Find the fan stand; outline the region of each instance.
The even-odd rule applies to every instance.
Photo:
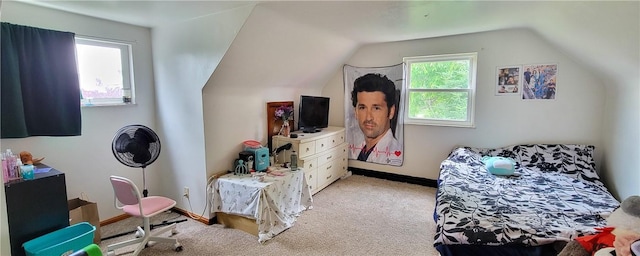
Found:
[[[147,197],[148,195],[148,191],[146,185],[146,181],[145,166],[142,167],[143,179],[143,197]]]

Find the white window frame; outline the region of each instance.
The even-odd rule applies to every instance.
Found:
[[[129,43],[105,39],[98,39],[80,36],[76,36],[75,41],[76,45],[80,44],[121,49],[120,50],[121,54],[121,58],[123,85],[123,98],[93,99],[81,99],[81,107],[106,106],[111,106],[135,104],[135,92],[133,66],[132,45]],[[125,97],[128,98],[128,102],[125,102]]]
[[[471,53],[448,54],[440,55],[409,57],[402,58],[405,64],[404,95],[404,123],[407,124],[422,125],[445,126],[460,127],[475,128],[474,116],[475,110],[476,86],[477,64],[477,55],[476,51]],[[458,89],[410,89],[409,87],[411,79],[411,65],[415,63],[446,61],[455,61],[457,60],[468,60],[470,64],[469,69],[469,83],[468,88]],[[409,106],[410,102],[409,97],[410,93],[415,91],[460,92],[467,92],[469,96],[467,100],[467,119],[462,121],[426,118],[413,118],[409,117]]]

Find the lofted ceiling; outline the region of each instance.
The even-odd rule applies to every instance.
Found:
[[[640,33],[639,1],[616,2],[612,1],[273,1],[189,1],[181,0],[146,1],[112,0],[107,1],[89,0],[84,1],[18,0],[23,2],[62,10],[151,28],[213,14],[248,5],[258,5],[283,19],[305,27],[360,44],[397,41],[445,36],[512,28],[529,28],[594,71],[604,80],[614,79],[631,74],[638,76],[640,53],[639,41]]]
[[[159,0],[143,0],[139,1],[123,0],[14,0],[22,2],[79,14],[146,27],[154,27],[217,13],[246,5],[256,4],[252,1],[197,1],[177,0],[173,1]]]
[[[579,13],[579,7],[572,3],[566,8],[539,8],[533,5],[523,8],[523,1],[508,2],[504,1],[343,1],[321,0],[284,1],[268,0],[264,1],[170,0],[145,0],[139,1],[119,0],[16,0],[23,2],[61,10],[150,28],[221,12],[246,5],[259,4],[293,21],[329,31],[363,43],[397,41],[451,35],[525,26],[538,18],[529,13],[537,13],[545,17],[553,17],[552,22],[563,16],[570,20],[571,10],[577,7]]]

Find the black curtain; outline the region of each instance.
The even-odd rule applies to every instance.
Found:
[[[0,130],[1,138],[22,138],[32,136],[75,136],[81,134],[81,119],[79,82],[75,52],[75,41],[73,33],[56,31],[7,23],[2,22],[1,26],[0,43],[0,68],[1,86],[0,97],[1,125]]]

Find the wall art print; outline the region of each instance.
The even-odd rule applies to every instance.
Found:
[[[372,163],[397,166],[402,166],[404,158],[403,123],[404,108],[403,77],[403,63],[387,67],[357,67],[345,65],[343,70],[344,74],[345,103],[345,125],[349,159],[357,160]],[[385,88],[392,88],[390,93],[395,91],[394,105],[389,108],[382,102],[386,96],[374,86],[369,88],[373,84],[389,86]],[[358,78],[362,78],[359,83],[359,88],[356,92],[358,102],[354,104],[352,97],[354,89],[354,83]],[[382,106],[383,111],[377,111],[378,106]]]
[[[522,66],[506,66],[504,67],[498,67],[497,69],[496,78],[495,95],[499,96],[506,95],[520,95],[521,81],[521,74]]]
[[[523,79],[524,77],[522,93],[522,99],[527,100],[551,100],[556,98],[556,83],[558,71],[558,67],[557,64],[528,64],[523,66]]]

